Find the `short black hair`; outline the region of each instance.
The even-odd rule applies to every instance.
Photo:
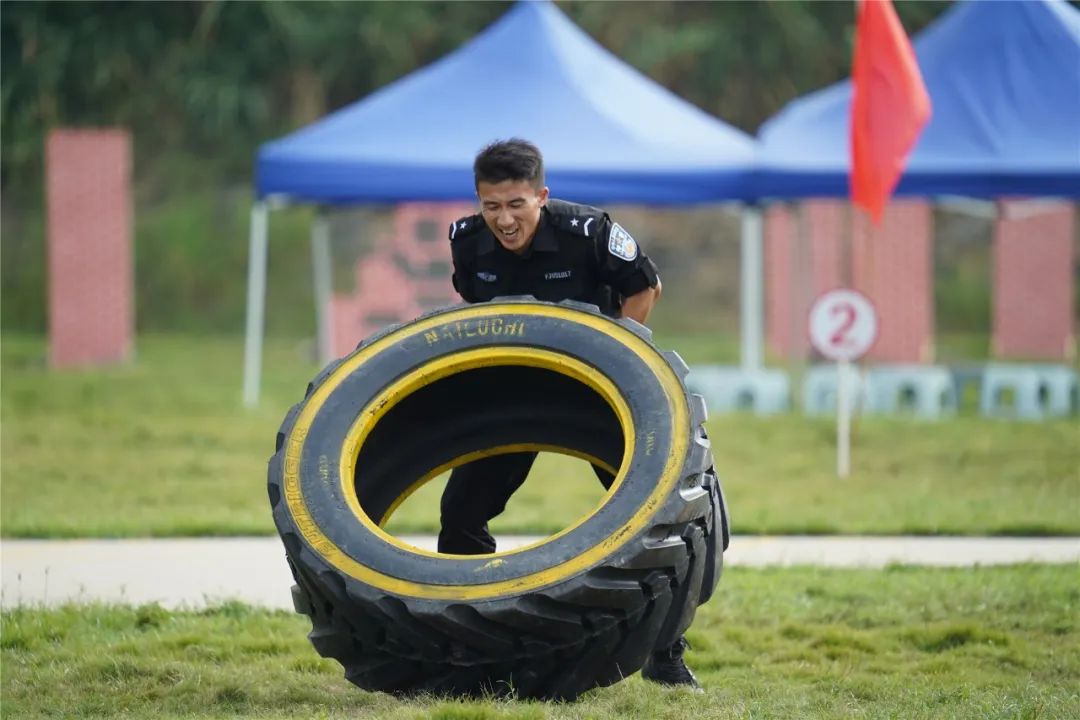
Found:
[[[519,138],[512,138],[504,141],[496,141],[484,147],[476,157],[474,163],[474,179],[477,189],[480,182],[495,183],[506,181],[527,181],[538,191],[544,187],[544,167],[542,154],[534,144]]]

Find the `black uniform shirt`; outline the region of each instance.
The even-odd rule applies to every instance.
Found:
[[[464,217],[452,224],[449,231],[454,266],[453,285],[465,301],[472,303],[509,295],[531,295],[540,300],[556,302],[571,299],[596,304],[607,316],[619,316],[622,299],[657,285],[657,271],[652,261],[642,253],[633,238],[601,209],[550,199],[542,210],[537,230],[526,252],[520,255],[505,249],[498,241],[480,214]]]

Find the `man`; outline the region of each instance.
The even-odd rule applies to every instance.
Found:
[[[531,295],[542,301],[577,300],[596,304],[605,315],[631,318],[644,325],[662,290],[655,266],[640,250],[631,235],[600,209],[548,198],[541,152],[530,142],[514,139],[486,146],[474,160],[474,179],[482,213],[457,220],[450,228],[454,287],[466,302],[481,302],[508,295]],[[495,543],[486,523],[501,513],[511,495],[523,484],[536,457],[535,451],[494,456],[454,468],[442,497],[438,552],[454,554],[478,554],[495,552]],[[664,684],[701,689],[682,658],[686,641],[681,638],[674,646],[655,650],[641,670],[644,678]],[[605,488],[614,480],[606,471],[593,467]]]

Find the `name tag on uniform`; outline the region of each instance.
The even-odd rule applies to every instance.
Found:
[[[476,272],[476,274],[479,279],[485,282],[493,282],[497,281],[497,277],[495,274],[483,271]]]
[[[546,272],[544,275],[544,280],[554,280],[569,279],[572,274],[572,270],[563,270],[559,271]]]

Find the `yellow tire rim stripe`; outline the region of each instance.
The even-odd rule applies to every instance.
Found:
[[[688,409],[682,384],[670,366],[652,346],[624,327],[605,318],[554,306],[519,304],[476,305],[424,319],[385,336],[345,359],[311,395],[295,422],[286,441],[283,466],[283,487],[288,508],[299,531],[312,550],[333,567],[365,584],[399,595],[430,599],[475,600],[527,592],[559,582],[597,564],[635,536],[662,505],[680,479],[688,445]],[[355,560],[330,541],[312,517],[304,499],[300,481],[300,468],[304,442],[316,416],[332,392],[349,376],[371,358],[392,345],[442,327],[500,314],[523,317],[552,318],[576,323],[616,338],[649,367],[665,389],[672,421],[672,437],[664,472],[649,495],[634,514],[610,535],[586,551],[562,563],[538,572],[508,580],[470,585],[440,585],[414,582],[386,575]],[[619,482],[633,456],[629,448],[614,484]],[[496,553],[480,570],[503,563],[503,553]],[[358,448],[344,442],[341,463]],[[482,350],[495,358],[510,348],[500,347]],[[428,362],[406,376],[403,381],[431,367]],[[376,533],[389,537],[367,518]],[[411,547],[394,539],[396,544],[414,552]],[[361,432],[355,422],[349,433]],[[624,432],[629,443],[635,434]],[[559,355],[564,362],[572,359]]]

